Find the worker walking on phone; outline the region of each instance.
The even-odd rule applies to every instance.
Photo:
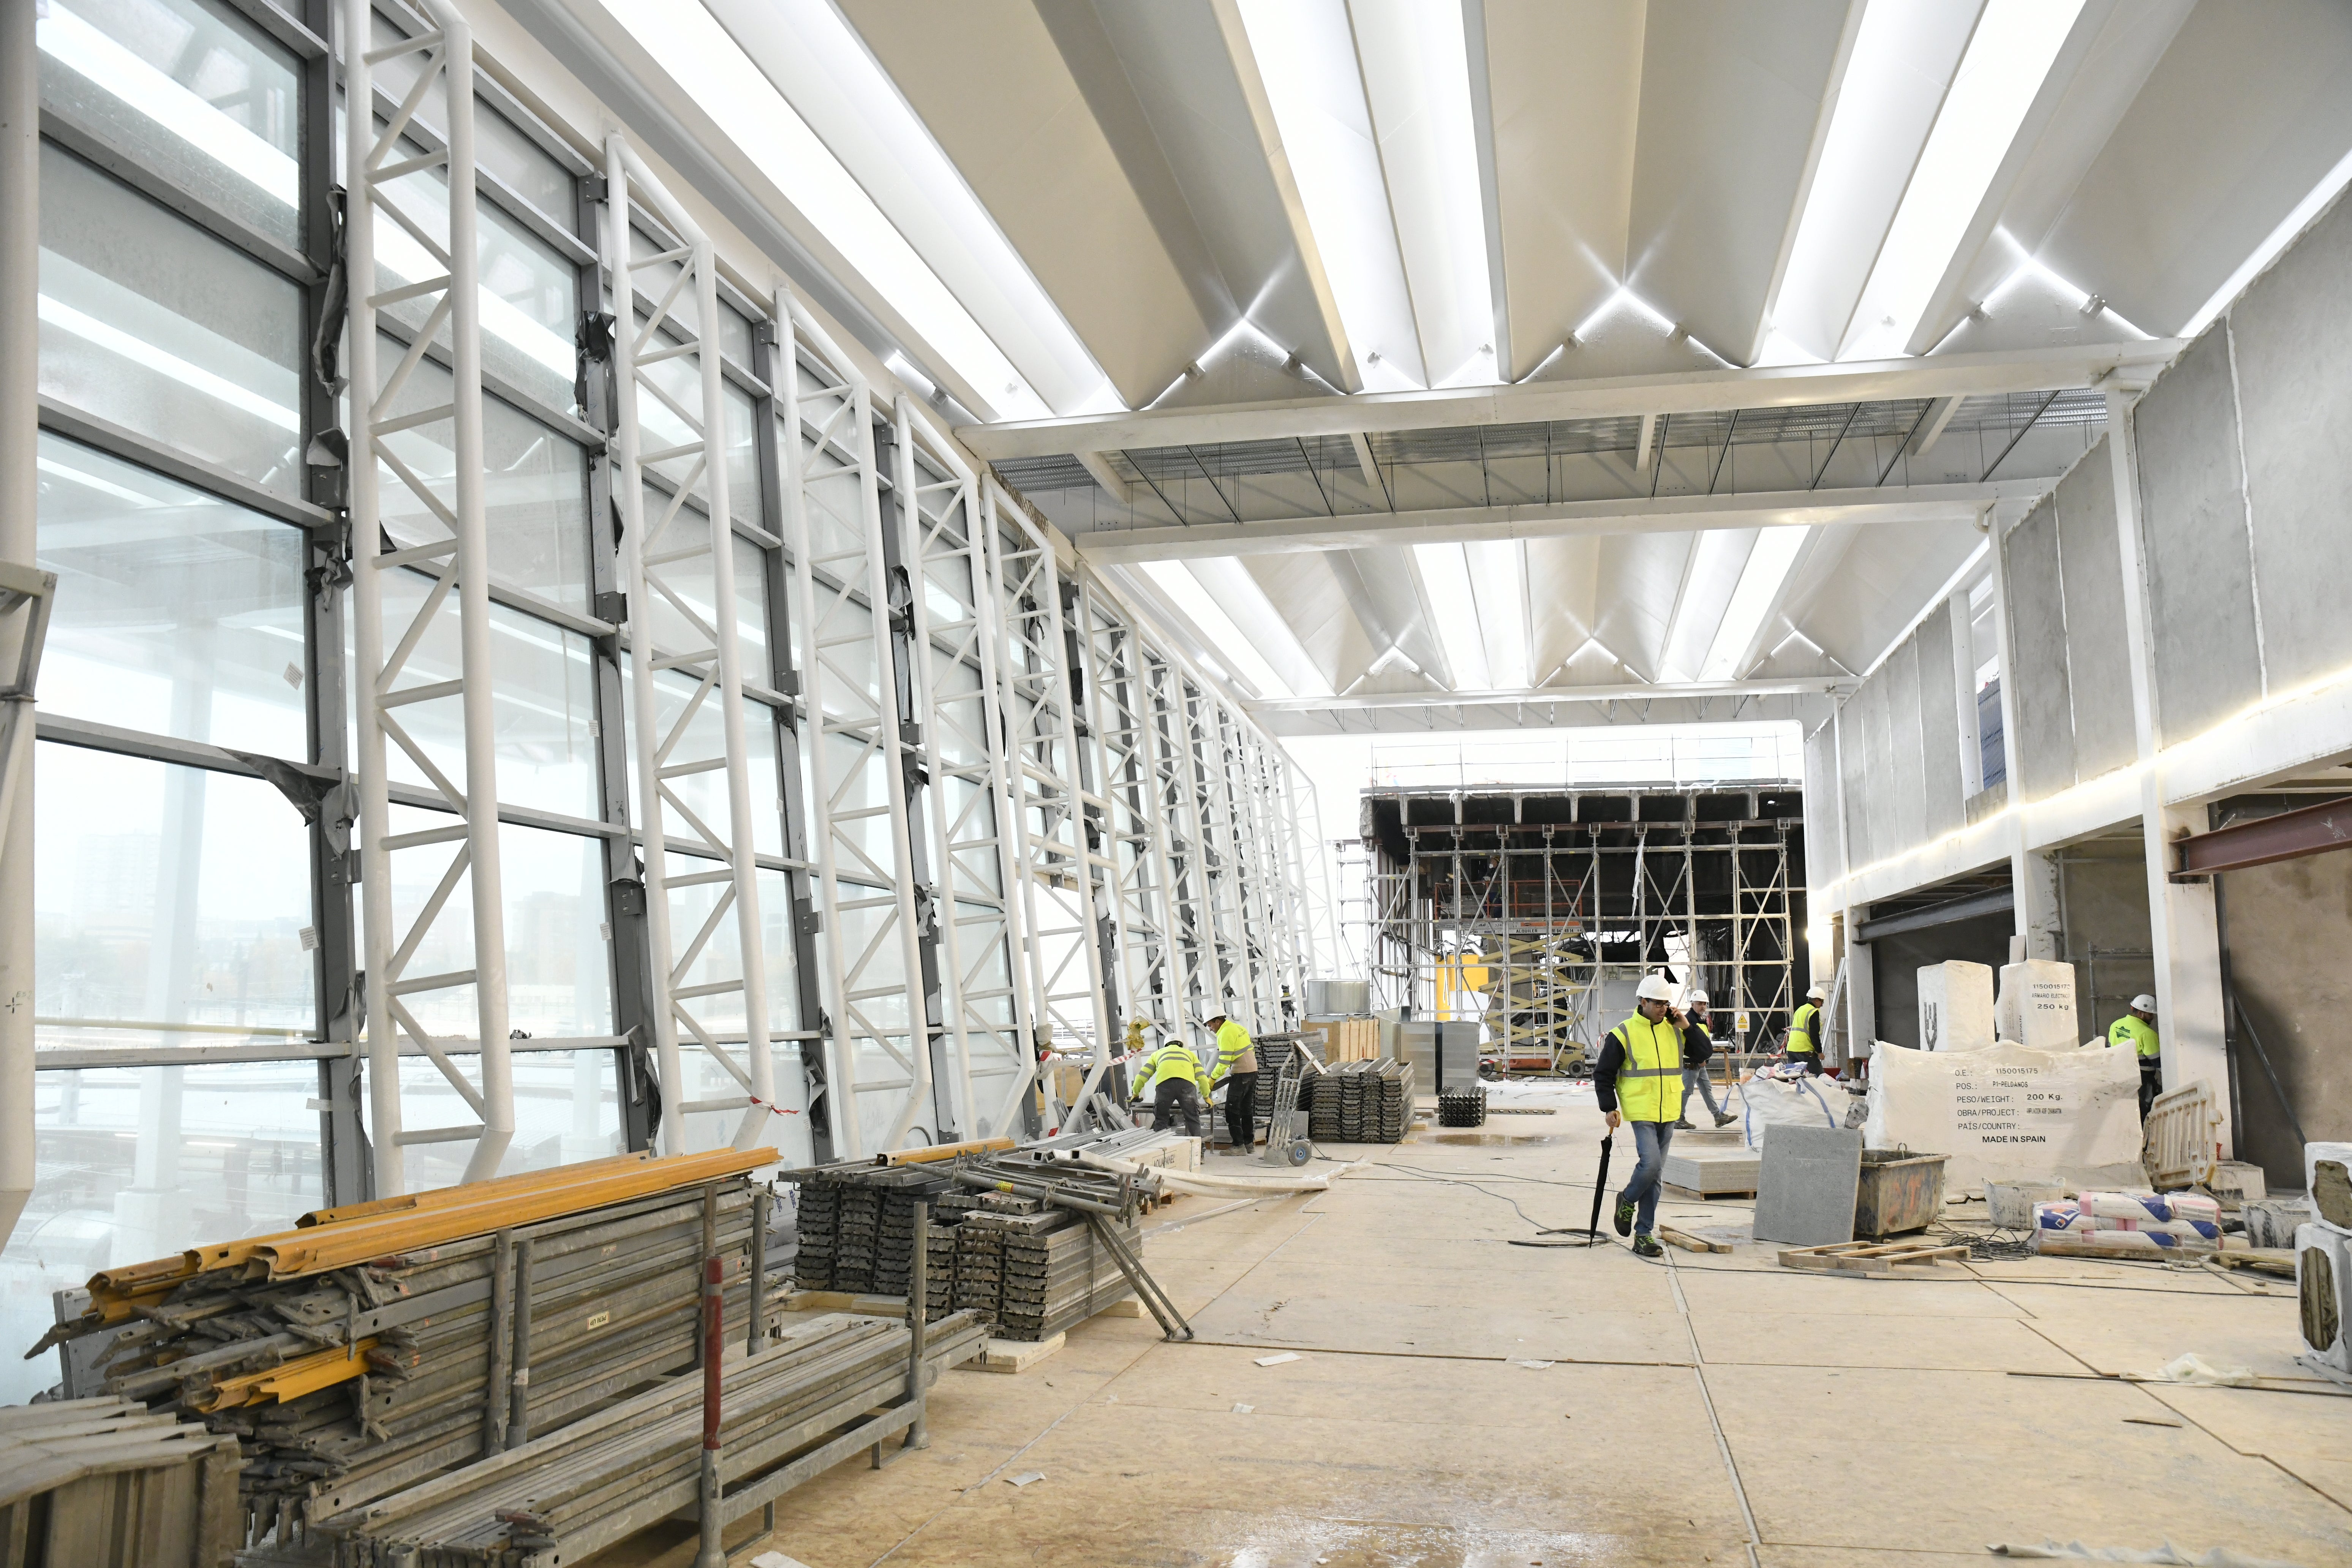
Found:
[[[1655,1238],[1655,1214],[1662,1185],[1664,1162],[1682,1110],[1687,1047],[1685,1014],[1672,1005],[1673,989],[1664,978],[1652,974],[1639,983],[1635,1014],[1609,1033],[1594,1074],[1596,1100],[1612,1132],[1622,1122],[1632,1122],[1639,1158],[1633,1175],[1619,1195],[1613,1219],[1619,1235],[1633,1235],[1633,1251],[1644,1258],[1658,1258],[1663,1250]]]

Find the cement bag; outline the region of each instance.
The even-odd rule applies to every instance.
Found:
[[[1847,1096],[1843,1089],[1823,1090],[1818,1079],[1804,1077],[1785,1079],[1757,1073],[1742,1079],[1738,1087],[1742,1102],[1741,1131],[1744,1142],[1750,1149],[1760,1148],[1765,1127],[1775,1124],[1796,1125],[1835,1129],[1843,1127]]]
[[[2084,1190],[2143,1185],[2137,1061],[2130,1054],[2105,1049],[2033,1049],[2003,1040],[1986,1051],[1927,1053],[1884,1043],[1872,1068],[1864,1131],[1866,1146],[1948,1153],[1948,1191],[1979,1191],[1985,1181],[2054,1180]]]
[[[2082,1210],[2099,1218],[2130,1221],[2144,1225],[2149,1222],[2201,1222],[2218,1228],[2221,1218],[2219,1202],[2203,1194],[2189,1193],[2159,1194],[2146,1190],[2125,1191],[2091,1191],[2081,1194]]]

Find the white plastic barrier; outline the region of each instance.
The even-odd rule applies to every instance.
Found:
[[[1948,1191],[1977,1191],[1988,1180],[2053,1180],[2080,1188],[2142,1186],[2137,1062],[2127,1054],[2097,1048],[2036,1050],[2004,1040],[1983,1051],[1927,1053],[1882,1042],[1873,1066],[1864,1130],[1866,1146],[1946,1153]]]

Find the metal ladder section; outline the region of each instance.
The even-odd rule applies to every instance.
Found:
[[[350,391],[349,513],[352,538],[356,779],[362,829],[362,973],[376,1192],[388,1196],[404,1192],[404,1149],[425,1142],[476,1140],[464,1181],[494,1175],[514,1135],[495,757],[475,194],[473,57],[470,29],[447,0],[418,0],[432,30],[373,50],[370,0],[341,0],[341,19],[345,46],[348,325]],[[402,1126],[401,1034],[415,1042],[480,1122],[412,1130]],[[472,987],[479,1062],[478,1083],[416,1016],[416,997]],[[416,850],[449,856],[404,933],[395,928],[394,857],[405,868]],[[408,713],[455,701],[461,710],[464,761],[457,768],[410,734]],[[382,134],[374,130],[373,69],[386,61],[419,52],[426,60]],[[454,677],[417,680],[411,664],[455,593],[458,624]],[[405,232],[439,274],[394,281],[378,279],[377,231],[387,224]],[[433,824],[394,832],[388,764],[395,748],[425,782],[404,795],[436,808]],[[430,301],[409,349],[386,374],[378,374],[378,313]],[[388,471],[425,519],[420,538],[395,542],[383,527],[379,470]],[[447,401],[424,404],[406,395],[430,342],[446,332],[452,384]],[[447,120],[445,149],[410,155],[403,139],[418,109],[437,85]],[[413,585],[419,603],[404,626],[387,626],[386,583]],[[429,941],[436,954],[471,949],[471,963],[417,975],[408,968]],[[446,423],[453,433],[446,477],[419,470],[437,465],[425,430]],[[444,916],[461,879],[469,883],[471,929]],[[444,219],[439,234],[415,209]],[[432,192],[436,169],[446,189]]]
[[[642,839],[651,983],[648,1005],[662,1095],[660,1141],[666,1153],[687,1152],[687,1115],[740,1110],[732,1146],[749,1150],[766,1135],[775,1100],[729,490],[714,246],[617,132],[606,142],[607,216],[603,261],[614,311],[612,369],[618,414],[611,452],[614,497],[619,510],[631,677],[629,733]],[[733,1080],[739,1093],[688,1100],[681,1049],[681,1029]],[[649,255],[635,255],[634,201],[669,233]],[[665,465],[677,488],[656,515],[649,515],[646,478]],[[639,291],[637,279],[676,269],[658,295]],[[691,384],[659,367],[691,360],[699,373]],[[731,963],[719,935],[731,914],[737,952]],[[678,306],[690,298],[695,318],[685,323]]]
[[[932,1064],[920,1002],[921,963],[906,764],[914,752],[902,728],[891,639],[891,591],[883,539],[871,386],[814,315],[787,290],[778,291],[775,319],[789,325],[775,389],[784,425],[786,543],[791,554],[801,721],[810,781],[819,962],[831,1014],[818,1022],[828,1047],[835,1148],[849,1158],[896,1146],[930,1096]],[[878,1095],[886,1099],[869,1121],[866,1101]]]
[[[926,896],[938,935],[942,977],[940,1020],[954,1070],[960,1123],[982,1139],[1009,1133],[1021,1111],[1021,1092],[1033,1076],[1031,993],[1015,979],[1023,941],[1020,862],[1014,857],[1013,810],[1002,726],[995,605],[991,587],[977,481],[953,445],[902,394],[897,405],[896,479],[902,559],[911,576],[907,609],[929,813],[936,865]]]

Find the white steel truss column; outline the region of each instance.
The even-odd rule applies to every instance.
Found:
[[[1170,881],[1164,835],[1158,819],[1141,668],[1141,643],[1132,616],[1091,573],[1081,572],[1078,579],[1093,800],[1100,812],[1100,861],[1112,906],[1119,1002],[1128,1016],[1154,1018],[1164,1026],[1181,1028],[1180,999],[1184,992],[1166,895]]]
[[[1050,541],[1019,504],[992,482],[985,490],[988,546],[1004,619],[1006,656],[1001,665],[1005,723],[1011,734],[1011,770],[1025,933],[1024,976],[1031,992],[1034,1021],[1043,1044],[1087,1044],[1091,1065],[1077,1104],[1088,1104],[1108,1064],[1114,1030],[1099,938],[1108,913],[1087,855],[1082,804],[1076,781],[1077,744],[1062,608],[1061,576]]]
[[[376,1191],[386,1197],[404,1192],[403,1149],[422,1142],[478,1140],[462,1178],[469,1183],[495,1174],[514,1134],[495,767],[475,196],[473,60],[470,29],[446,0],[420,0],[433,30],[373,51],[369,0],[342,0],[346,129],[350,522],[353,560],[354,700],[362,847],[363,973]],[[404,1129],[398,1039],[404,1031],[480,1119],[478,1126]],[[473,986],[479,1053],[478,1085],[415,1016],[413,997]],[[393,833],[387,769],[390,746],[406,755],[458,823]],[[394,930],[393,857],[455,843],[457,848],[404,935]],[[462,707],[463,787],[403,724],[402,710],[454,699]],[[454,679],[402,684],[411,658],[454,589],[459,608],[459,673]],[[394,547],[381,525],[378,468],[387,469],[446,534]],[[443,272],[380,289],[374,245],[380,221],[400,226]],[[394,414],[429,343],[446,331],[453,387],[448,404]],[[418,52],[427,58],[383,132],[375,132],[372,72],[379,63]],[[428,299],[433,302],[406,353],[384,377],[377,373],[378,312]],[[446,420],[454,430],[452,476],[446,499],[412,463],[421,454],[400,436]],[[420,607],[386,648],[385,574],[416,566],[433,574]],[[415,111],[437,85],[444,90],[445,151],[397,156]],[[406,972],[423,942],[437,934],[440,947],[470,944],[471,965],[417,976]],[[430,172],[446,176],[446,226],[439,236],[385,195],[399,181],[407,207],[431,206]],[[470,883],[471,931],[435,931],[461,879]]]
[[[616,132],[606,145],[607,215],[604,242],[608,296],[614,306],[613,378],[617,396],[612,491],[619,507],[631,672],[630,739],[641,816],[651,987],[648,1002],[662,1093],[661,1148],[684,1152],[686,1115],[740,1110],[733,1146],[749,1150],[765,1134],[775,1099],[747,742],[728,479],[716,258],[710,242]],[[742,1089],[742,1094],[688,1101],[680,1043],[681,1026]],[[740,973],[697,982],[690,978],[730,912],[738,938]],[[633,258],[632,199],[641,201],[679,243],[643,258]],[[688,463],[657,518],[647,519],[646,475],[659,464]],[[688,797],[696,778],[720,773],[728,808],[724,829]],[[699,395],[691,402],[652,372],[666,360],[697,360]],[[685,439],[649,451],[644,442],[648,403],[685,427]],[[677,269],[641,325],[636,321],[637,275]],[[743,1060],[727,1047],[715,1016],[737,997],[743,1012]],[[690,290],[698,336],[684,335],[672,314]],[[719,721],[716,748],[702,715],[715,701]],[[685,516],[698,493],[706,510],[699,529]],[[697,911],[704,887],[719,889],[706,911]],[[709,868],[672,869],[672,855]],[[663,713],[665,692],[679,698],[674,715]],[[676,941],[681,924],[694,928],[683,948]]]
[[[1201,824],[1203,869],[1214,967],[1207,1005],[1212,1011],[1228,1008],[1246,1019],[1255,1033],[1265,1027],[1257,1007],[1248,952],[1247,909],[1240,868],[1241,857],[1220,720],[1220,700],[1214,689],[1188,672],[1183,679],[1187,749],[1192,772],[1196,817]]]
[[[833,1012],[820,1025],[829,1051],[836,1151],[854,1158],[866,1152],[862,1095],[896,1094],[904,1097],[880,1135],[882,1148],[896,1148],[930,1094],[930,1078],[902,737],[893,670],[888,578],[883,544],[870,386],[813,315],[786,290],[779,290],[776,318],[790,324],[776,395],[783,411],[787,541],[792,555],[803,716],[824,994]],[[901,1079],[862,1080],[861,1052],[875,1052],[903,1072]],[[817,374],[800,361],[801,342],[816,363]]]
[[[997,668],[997,635],[1003,606],[990,582],[977,482],[952,446],[902,395],[897,405],[897,458],[903,559],[912,577],[909,605],[917,709],[923,716],[920,742],[939,879],[931,893],[940,940],[942,1026],[957,1071],[961,1121],[978,1138],[1011,1131],[1034,1072],[1029,990],[1018,981],[1014,956],[1021,949],[1019,884]],[[918,453],[948,474],[942,480],[926,480]]]
[[[1266,753],[1273,780],[1285,885],[1298,934],[1297,994],[1303,1015],[1305,1007],[1304,980],[1339,974],[1339,953],[1327,858],[1320,853],[1320,821],[1315,792],[1277,743],[1266,742]]]
[[[1207,858],[1186,702],[1186,676],[1178,662],[1147,644],[1141,653],[1152,773],[1152,817],[1168,868],[1169,941],[1174,978],[1171,1005],[1177,1015],[1167,1022],[1181,1032],[1185,1021],[1202,1016],[1219,980],[1217,950],[1207,885]]]

